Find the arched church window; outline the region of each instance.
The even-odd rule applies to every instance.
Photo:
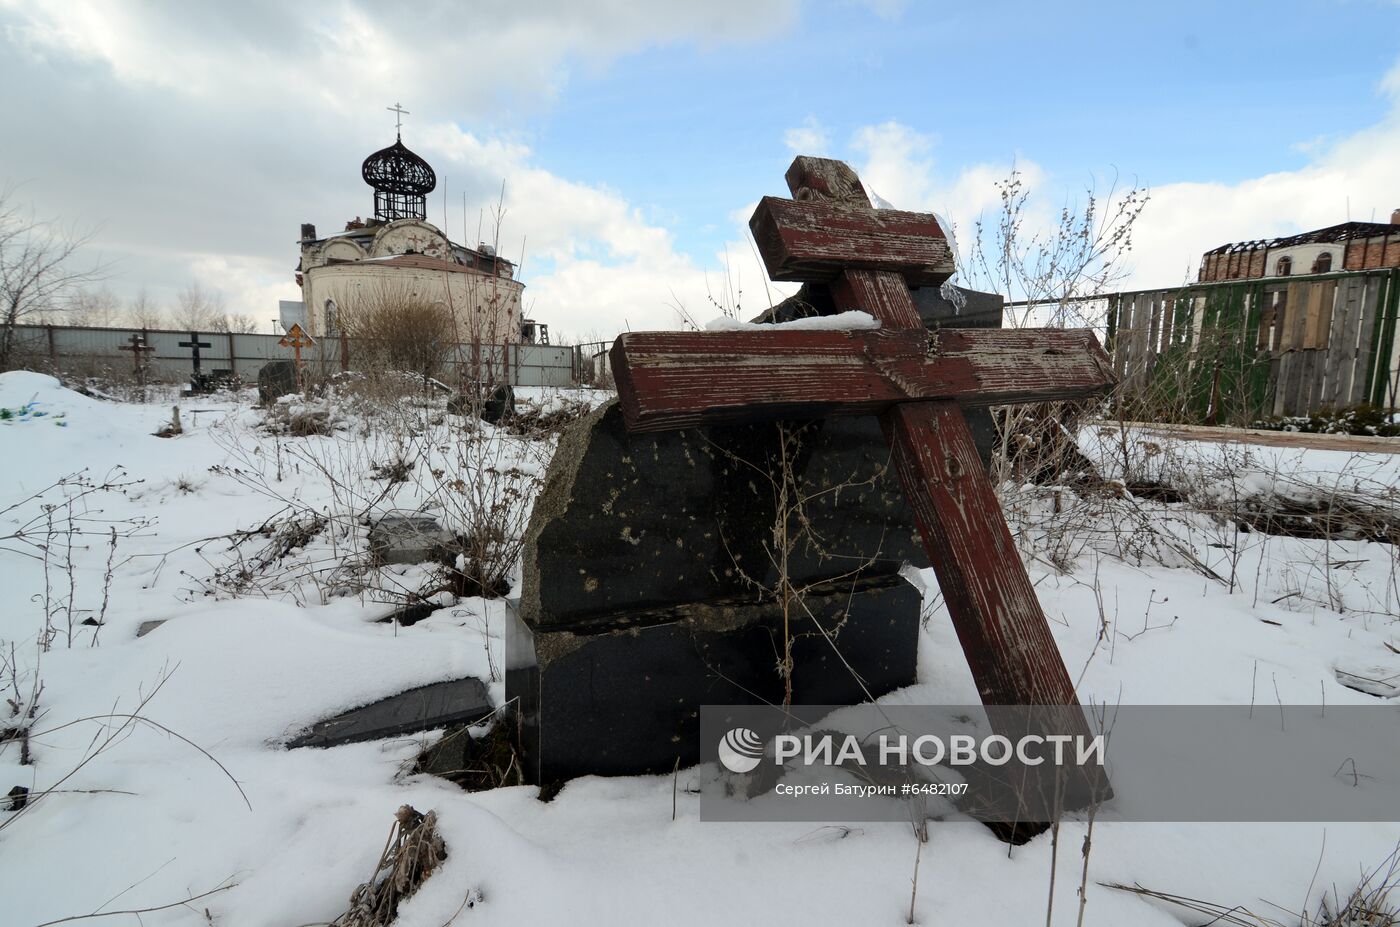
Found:
[[[1312,273],[1327,273],[1331,271],[1332,265],[1332,254],[1329,252],[1323,252],[1317,256],[1312,267]]]
[[[1276,266],[1276,276],[1288,276],[1291,274],[1292,262],[1290,257],[1283,257],[1278,259]]]
[[[335,334],[339,332],[338,307],[333,299],[327,298],[324,305],[325,329],[327,334]]]

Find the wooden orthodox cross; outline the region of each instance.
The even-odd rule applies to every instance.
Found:
[[[189,340],[178,342],[178,346],[183,347],[191,348],[193,373],[197,378],[201,372],[201,357],[200,350],[203,348],[210,348],[212,343],[200,341],[197,332],[191,331],[189,334]]]
[[[962,407],[1080,398],[1104,392],[1114,384],[1109,360],[1091,332],[1071,330],[925,330],[908,288],[941,284],[954,271],[950,248],[935,216],[873,208],[856,174],[842,162],[799,156],[785,175],[794,199],[763,198],[749,224],[773,280],[827,284],[837,310],[865,310],[882,325],[878,330],[788,330],[699,333],[627,333],[617,339],[610,356],[625,421],[633,431],[659,431],[713,423],[878,414],[905,494],[985,705],[1046,706],[1079,706],[1074,689],[962,414]]]
[[[293,348],[294,352],[298,389],[302,383],[302,348],[314,346],[315,342],[302,328],[299,323],[293,323],[291,327],[279,341],[280,346]]]
[[[155,348],[147,343],[145,334],[132,333],[126,345],[119,345],[119,350],[132,352],[135,376],[139,386],[145,386],[147,368],[146,355],[154,352]]]

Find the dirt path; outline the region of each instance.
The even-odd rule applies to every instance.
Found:
[[[1356,453],[1373,453],[1400,454],[1400,438],[1318,434],[1206,426],[1157,424],[1138,422],[1126,422],[1127,426],[1163,435],[1187,440],[1206,441],[1216,443],[1241,443],[1277,447],[1293,447],[1326,450],[1338,450]]]

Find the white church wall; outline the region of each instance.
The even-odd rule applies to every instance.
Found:
[[[482,273],[404,267],[372,261],[317,266],[304,273],[303,290],[312,334],[319,337],[327,332],[326,301],[331,300],[338,311],[352,311],[355,305],[375,295],[385,287],[401,288],[408,294],[427,298],[448,307],[457,323],[458,339],[465,342],[476,341],[497,344],[520,342],[521,296],[524,287],[519,282]]]

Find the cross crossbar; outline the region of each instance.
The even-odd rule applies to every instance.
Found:
[[[892,210],[874,210],[833,202],[800,201],[765,197],[760,202],[749,225],[773,280],[787,282],[829,282],[848,269],[901,272],[910,286],[938,285],[950,277],[954,270],[951,249],[935,216]]]
[[[706,333],[630,333],[620,336],[610,356],[626,424],[639,433],[727,422],[878,414],[894,404],[917,399],[955,399],[964,407],[1085,398],[1105,391],[1114,383],[1110,361],[1091,332],[1076,330],[947,329],[931,333],[920,330],[838,331],[809,330]]]

